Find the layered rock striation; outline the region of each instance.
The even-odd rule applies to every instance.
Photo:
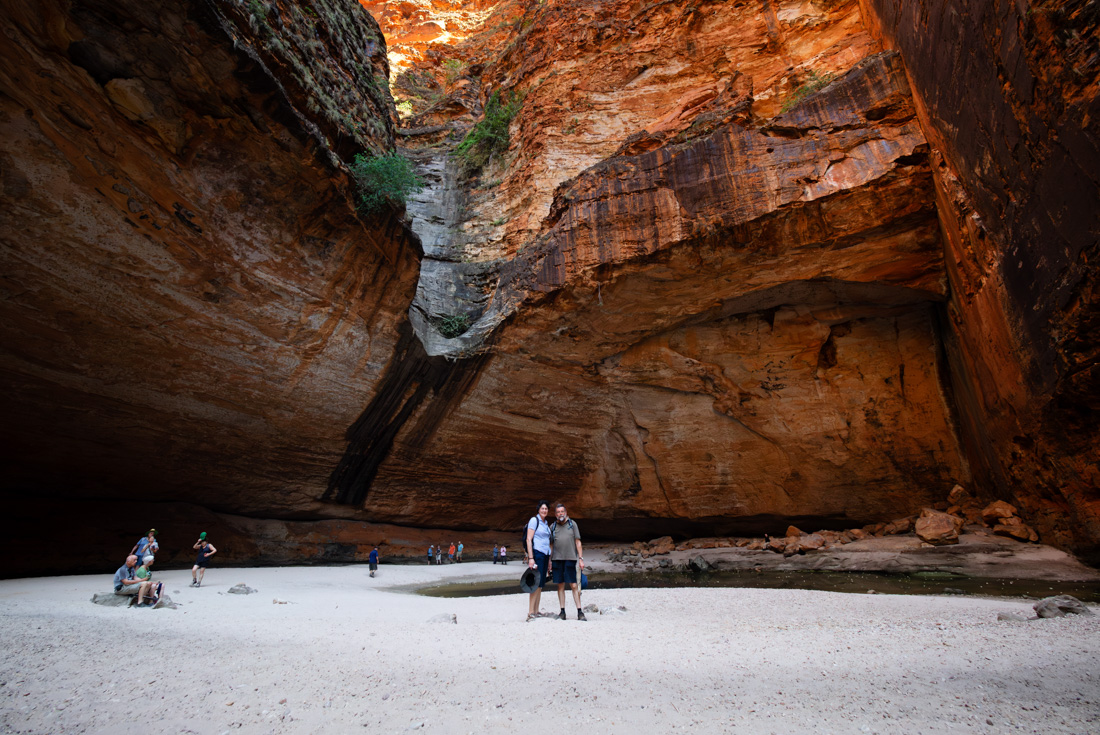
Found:
[[[1071,0],[1021,14],[1016,5],[958,0],[723,3],[678,1],[324,2],[44,3],[34,10],[2,0],[7,43],[0,53],[0,165],[4,185],[0,373],[11,402],[2,425],[6,494],[106,506],[122,526],[132,498],[169,503],[178,536],[189,523],[221,523],[247,559],[352,559],[382,531],[368,522],[469,530],[518,527],[539,498],[565,501],[589,534],[619,537],[779,532],[790,524],[833,530],[915,516],[961,482],[983,503],[1007,498],[1043,540],[1084,549],[1097,542],[1094,304],[1096,210],[1095,12]],[[396,143],[428,182],[402,212],[366,217],[356,210],[351,157],[390,151]],[[477,161],[454,152],[499,100],[515,104],[499,146]],[[28,542],[40,535],[24,503]],[[104,537],[129,537],[113,524]]]
[[[245,2],[3,2],[4,47],[0,55],[0,158],[3,176],[0,261],[0,378],[6,398],[1,433],[5,492],[49,502],[80,497],[111,501],[178,500],[262,516],[326,513],[319,496],[343,449],[345,428],[354,421],[394,350],[417,277],[418,248],[398,221],[362,219],[354,209],[354,187],[344,163],[352,150],[392,147],[389,93],[366,80],[386,76],[385,46],[374,19],[351,3],[313,3],[309,14],[293,6],[270,6],[258,17]]]
[[[1025,7],[1018,3],[929,0],[905,4],[864,0],[865,14],[877,36],[904,54],[923,128],[936,152],[935,177],[938,209],[945,231],[945,259],[951,284],[949,346],[968,456],[982,486],[1018,505],[1047,539],[1064,546],[1095,547],[1100,540],[1100,424],[1100,372],[1095,334],[1099,318],[1096,260],[1100,254],[1100,98],[1097,93],[1100,70],[1100,13],[1094,3],[1069,0]]]

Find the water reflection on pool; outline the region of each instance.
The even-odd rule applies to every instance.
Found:
[[[589,589],[688,587],[700,588],[711,587],[787,589],[802,589],[865,594],[962,595],[1039,598],[1062,594],[1069,594],[1085,602],[1100,603],[1100,582],[1055,582],[1051,581],[968,577],[947,572],[921,572],[909,574],[895,574],[870,572],[764,571],[721,571],[699,573],[673,572],[599,573],[589,575]],[[520,592],[518,580],[514,581],[494,581],[447,584],[420,589],[419,594],[436,597],[455,598],[515,594]],[[546,589],[556,589],[552,584]]]

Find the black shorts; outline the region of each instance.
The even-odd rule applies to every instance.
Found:
[[[369,570],[372,571],[376,571],[378,566],[379,565],[375,562],[376,563],[369,563]]]
[[[208,559],[202,559],[195,562],[194,566],[200,568],[207,568],[208,564]]]
[[[565,583],[568,584],[576,584],[578,580],[576,571],[577,565],[577,560],[553,560],[552,564],[553,582],[557,584]]]

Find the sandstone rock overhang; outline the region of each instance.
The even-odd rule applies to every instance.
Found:
[[[443,411],[408,412],[412,428],[394,435],[391,455],[372,467],[372,487],[358,490],[374,519],[394,521],[408,513],[435,525],[477,509],[483,527],[505,526],[522,509],[515,491],[557,496],[574,506],[593,530],[756,530],[789,513],[828,525],[881,516],[910,503],[931,502],[943,484],[968,476],[956,442],[938,335],[946,285],[927,144],[917,123],[898,54],[875,54],[787,113],[753,127],[736,121],[697,138],[605,161],[560,186],[538,239],[500,267],[499,281],[479,321],[458,339],[424,341],[436,359],[485,354],[466,395]]]

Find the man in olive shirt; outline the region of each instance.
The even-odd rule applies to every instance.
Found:
[[[556,522],[551,530],[551,559],[553,582],[558,585],[558,596],[560,608],[559,620],[566,620],[564,588],[566,584],[570,585],[577,610],[577,619],[581,621],[587,620],[581,608],[580,590],[577,568],[584,569],[581,537],[577,523],[568,517],[565,506],[560,503],[555,506]]]

